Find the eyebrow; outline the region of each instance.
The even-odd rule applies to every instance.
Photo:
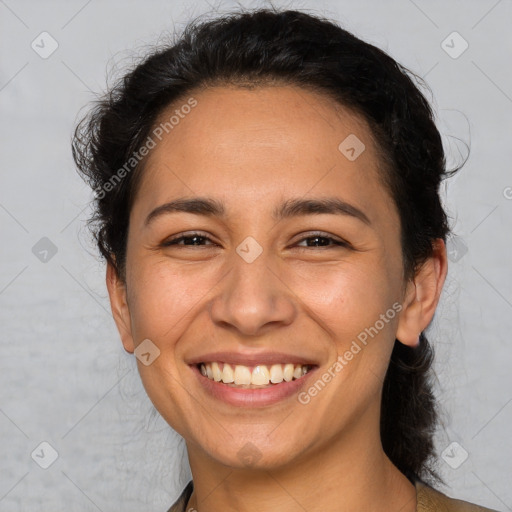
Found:
[[[297,216],[319,214],[332,214],[348,216],[359,219],[370,227],[371,222],[365,213],[356,207],[336,197],[329,197],[325,198],[305,199],[288,199],[272,211],[273,218],[277,221]],[[146,218],[145,222],[145,226],[149,225],[156,218],[166,214],[182,212],[211,217],[216,217],[225,218],[226,212],[223,203],[215,199],[211,198],[195,197],[197,198],[182,198],[176,199],[161,205],[152,210]]]

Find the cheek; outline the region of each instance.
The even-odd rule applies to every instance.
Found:
[[[285,281],[287,285],[307,308],[306,314],[312,315],[316,321],[340,343],[350,343],[351,338],[366,328],[371,326],[391,307],[396,298],[396,285],[390,277],[391,273],[377,263],[377,258],[369,258],[340,262],[335,265],[305,265],[293,270],[288,269]]]
[[[186,327],[197,308],[201,307],[201,301],[215,286],[219,279],[219,275],[216,269],[203,267],[200,272],[195,265],[170,265],[167,258],[151,256],[141,256],[131,268],[129,283],[129,304],[132,321],[132,328],[137,338],[136,344],[146,338],[158,340],[163,349],[172,346],[172,340],[177,339]]]
[[[362,411],[377,396],[388,366],[393,345],[399,306],[395,294],[396,284],[377,259],[369,259],[364,263],[344,263],[328,269],[305,270],[295,274],[296,279],[290,286],[307,309],[306,314],[328,335],[323,337],[331,344],[332,365],[329,370],[317,378],[326,377],[330,382],[320,394],[324,397],[315,402],[318,416],[327,415],[335,422],[348,421],[348,417],[356,408]],[[313,385],[320,389],[324,387]]]

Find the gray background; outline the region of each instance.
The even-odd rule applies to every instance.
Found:
[[[140,382],[133,355],[124,352],[110,314],[104,279],[104,265],[99,261],[85,225],[91,193],[75,173],[70,151],[70,138],[79,110],[105,88],[107,72],[115,75],[150,45],[159,41],[164,30],[180,29],[191,17],[211,10],[213,4],[202,1],[54,1],[0,0],[0,181],[1,264],[0,271],[1,358],[0,363],[0,511],[165,511],[190,476],[180,439],[153,410]],[[512,509],[511,375],[512,279],[510,260],[512,215],[511,130],[512,99],[511,52],[512,1],[508,0],[452,1],[396,0],[387,2],[335,0],[331,1],[275,2],[277,6],[308,9],[335,19],[357,35],[386,50],[400,62],[426,78],[434,93],[434,105],[451,166],[459,164],[467,148],[459,140],[471,143],[471,156],[462,171],[443,188],[443,196],[457,237],[450,241],[450,268],[442,299],[429,333],[437,352],[438,395],[445,412],[437,441],[440,469],[448,484],[442,492],[503,511]],[[39,35],[46,30],[59,44],[55,52],[44,60],[30,45],[34,41],[47,52],[52,41]],[[48,470],[36,464],[50,461],[50,449],[38,445],[46,440],[59,454]],[[452,37],[441,43],[456,30],[470,46],[457,59],[464,41]],[[236,5],[230,1],[215,4],[221,12]],[[241,2],[246,7],[259,7],[262,2]]]

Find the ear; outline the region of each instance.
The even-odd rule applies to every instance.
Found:
[[[447,273],[448,266],[446,246],[442,239],[436,239],[433,245],[433,254],[423,265],[414,278],[407,285],[402,311],[399,319],[396,337],[403,344],[413,347],[419,345],[419,334],[426,329],[433,317],[440,297]]]
[[[112,314],[121,338],[124,347],[127,352],[133,353],[135,349],[131,329],[131,319],[127,301],[126,284],[120,278],[116,270],[112,264],[108,261],[106,273],[106,283],[110,299]]]

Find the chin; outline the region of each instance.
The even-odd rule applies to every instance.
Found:
[[[292,446],[283,445],[280,441],[276,439],[276,444],[269,445],[268,438],[264,445],[255,441],[247,440],[231,442],[228,450],[219,450],[220,444],[217,444],[214,450],[207,450],[209,456],[225,466],[236,469],[261,470],[273,470],[278,469],[289,464],[296,458],[303,447],[303,443],[294,450]]]

